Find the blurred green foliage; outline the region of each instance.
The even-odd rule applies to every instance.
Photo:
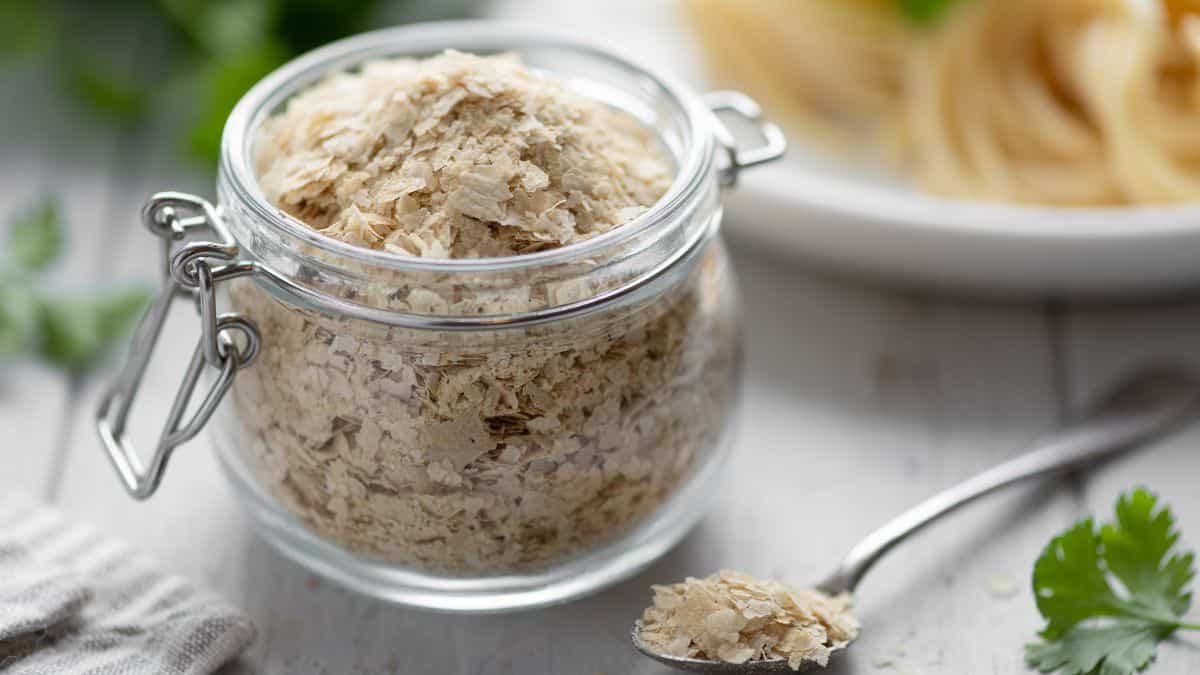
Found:
[[[47,361],[74,373],[80,373],[89,369],[108,353],[145,309],[149,299],[149,291],[140,287],[130,287],[80,295],[43,297],[40,304],[41,329],[38,353]]]
[[[8,274],[26,274],[43,270],[59,257],[63,248],[64,238],[62,228],[59,222],[57,205],[53,199],[47,197],[18,217],[10,224],[9,238],[5,258],[5,269],[10,270]]]
[[[48,292],[40,284],[48,269],[60,256],[64,247],[64,233],[55,199],[46,199],[17,215],[9,225],[7,239],[0,248],[0,331],[0,365],[12,357],[23,354],[38,354],[48,361],[76,375],[84,372],[100,361],[140,315],[149,299],[149,291],[139,286],[77,293]]]
[[[188,99],[186,128],[180,130],[182,145],[191,156],[214,167],[224,122],[237,100],[256,81],[292,57],[337,38],[384,24],[470,15],[478,0],[0,0],[0,60],[38,58],[51,62],[63,86],[86,107],[115,123],[138,123],[156,112],[156,97],[168,90]]]
[[[928,23],[938,18],[954,4],[957,0],[898,0],[902,11],[910,18],[920,23]]]
[[[210,168],[215,168],[224,122],[237,101],[256,81],[292,57],[327,42],[377,26],[422,20],[451,18],[470,14],[479,0],[0,0],[0,64],[35,60],[74,99],[112,126],[152,122],[178,132],[181,150]],[[0,364],[19,354],[35,354],[77,375],[97,363],[140,315],[151,294],[141,287],[83,292],[63,292],[46,288],[45,276],[64,248],[64,235],[55,199],[46,199],[15,216],[0,236]]]

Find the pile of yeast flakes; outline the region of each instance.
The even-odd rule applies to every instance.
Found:
[[[724,252],[713,244],[656,296],[614,303],[593,313],[539,325],[467,332],[408,329],[294,305],[244,278],[230,285],[233,308],[256,323],[263,338],[260,356],[233,385],[242,447],[259,481],[291,514],[321,536],[355,553],[420,569],[465,576],[540,569],[602,545],[648,518],[716,451],[732,407],[737,360],[735,312]],[[422,61],[398,60],[367,63],[360,71],[333,75],[296,96],[283,112],[267,121],[257,143],[261,187],[279,206],[330,238],[402,256],[450,258],[517,255],[575,243],[619,226],[654,204],[669,186],[669,165],[650,135],[634,119],[528,72],[513,57],[479,57],[451,52]],[[378,273],[353,288],[331,287],[332,293],[406,313],[463,316],[513,313],[601,293],[620,278],[586,273],[539,285],[536,269],[513,285],[480,280],[467,270],[420,278]],[[336,252],[324,251],[322,261],[337,265]]]
[[[778,581],[761,580],[742,573],[726,570],[702,579],[688,578],[683,583],[654,587],[654,604],[645,610],[638,632],[643,644],[654,651],[668,655],[738,663],[760,660],[785,659],[793,671],[810,662],[824,667],[828,662],[831,651],[852,641],[858,634],[860,624],[852,612],[850,595],[832,597],[815,590],[798,588]]]
[[[511,55],[483,57],[451,51],[425,60],[397,59],[368,62],[360,71],[336,74],[294,97],[283,113],[265,122],[255,148],[261,187],[272,202],[325,235],[350,243],[403,255],[436,258],[498,257],[535,252],[584,240],[630,221],[662,196],[671,182],[671,165],[648,129],[628,114],[570,91],[560,82],[533,74]]]

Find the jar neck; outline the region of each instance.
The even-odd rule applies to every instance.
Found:
[[[444,330],[464,330],[533,325],[581,315],[660,294],[685,277],[719,229],[721,217],[718,182],[710,176],[686,207],[634,237],[587,256],[572,256],[546,264],[445,271],[437,269],[382,267],[347,259],[306,242],[275,235],[229,193],[224,181],[219,179],[218,190],[226,223],[244,255],[265,273],[268,288],[283,301],[319,311],[393,325]]]
[[[622,298],[653,289],[675,266],[686,265],[715,233],[720,217],[712,118],[707,106],[685,88],[596,47],[575,40],[530,32],[527,28],[491,22],[456,22],[380,31],[337,42],[287,64],[255,86],[238,105],[225,128],[217,191],[226,223],[242,250],[275,280],[278,293],[316,308],[393,324],[471,328],[539,322],[593,310]],[[672,157],[678,170],[665,197],[632,221],[594,238],[552,250],[505,258],[442,260],[404,257],[338,242],[304,225],[268,202],[253,172],[254,144],[260,124],[295,95],[331,71],[351,69],[367,60],[392,57],[419,57],[448,48],[480,52],[515,52],[531,67],[585,91],[609,91],[608,102],[623,108],[647,124]]]

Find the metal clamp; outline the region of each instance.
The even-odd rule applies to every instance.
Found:
[[[177,447],[196,436],[229,389],[238,371],[251,364],[259,352],[260,336],[253,323],[235,314],[217,314],[215,288],[220,281],[254,273],[252,264],[237,262],[238,248],[213,205],[197,197],[180,193],[159,193],[148,202],[142,212],[143,224],[163,241],[163,289],[140,320],[120,374],[101,400],[96,416],[97,431],[118,474],[128,492],[136,499],[145,499],[157,490],[170,455]],[[128,416],[171,307],[181,298],[192,299],[201,318],[201,336],[186,371],[149,464],[145,465],[127,435]],[[216,371],[216,377],[191,417],[186,417],[206,365]],[[213,236],[216,241],[187,241],[190,236],[202,232]],[[240,333],[241,345],[234,336]]]
[[[786,137],[778,125],[762,120],[762,110],[758,103],[746,95],[736,91],[715,91],[707,94],[702,98],[714,115],[715,120],[714,133],[728,158],[726,164],[720,171],[721,185],[728,187],[736,185],[741,170],[771,162],[783,157],[787,148]],[[747,148],[740,147],[735,136],[717,114],[722,112],[735,113],[756,127],[764,142]]]

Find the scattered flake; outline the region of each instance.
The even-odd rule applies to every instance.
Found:
[[[986,581],[986,589],[993,597],[1000,598],[1007,598],[1012,597],[1018,594],[1020,590],[1019,584],[1010,576],[1003,574],[993,574]]]
[[[256,161],[263,190],[271,201],[325,235],[356,245],[412,256],[447,258],[508,256],[553,248],[593,237],[631,220],[661,197],[671,182],[671,165],[649,130],[630,115],[573,92],[559,82],[532,74],[511,54],[485,57],[450,51],[425,60],[397,59],[368,62],[358,71],[335,74],[291,99],[285,111],[263,124],[256,146]]]
[[[603,544],[646,519],[706,459],[724,429],[736,372],[736,331],[726,290],[724,252],[715,245],[679,282],[656,295],[576,318],[527,328],[468,333],[388,327],[284,303],[250,280],[236,280],[229,291],[234,309],[256,322],[264,342],[256,364],[238,375],[234,389],[247,457],[261,484],[314,532],[358,554],[442,573],[532,571]],[[334,75],[293,98],[283,113],[265,123],[256,146],[263,192],[282,208],[329,237],[401,256],[448,258],[518,255],[576,243],[617,227],[654,204],[669,186],[670,167],[649,133],[633,118],[530,73],[513,57],[480,57],[450,52],[424,61],[394,60],[367,63],[359,71]],[[521,312],[590,297],[620,280],[616,275],[564,277],[561,281],[412,278],[373,272],[360,286],[314,286],[349,300],[406,313],[466,316]],[[778,636],[804,645],[807,633]],[[336,267],[345,259],[321,259]]]
[[[871,657],[871,662],[872,666],[878,669],[883,669],[892,667],[896,662],[892,656],[888,655],[875,655]]]
[[[832,597],[814,590],[797,588],[777,581],[762,580],[737,572],[725,570],[706,578],[688,578],[684,582],[668,586],[654,586],[654,605],[646,609],[639,625],[639,638],[651,650],[675,656],[739,663],[762,660],[785,659],[794,671],[809,663],[826,666],[832,651],[849,643],[858,635],[859,623],[852,611],[851,597],[847,594]]]
[[[920,675],[911,665],[899,658],[900,655],[876,655],[871,658],[871,664],[874,668],[882,670],[887,669],[891,669],[898,675]]]

